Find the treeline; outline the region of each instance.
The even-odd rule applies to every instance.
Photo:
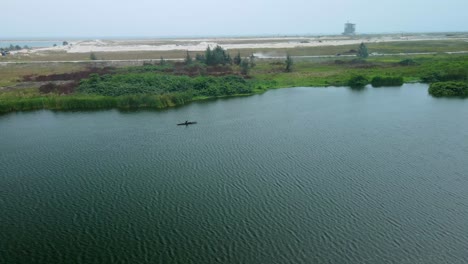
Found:
[[[252,54],[249,58],[242,58],[239,51],[233,59],[230,54],[224,49],[218,45],[213,49],[208,46],[204,53],[205,54],[196,54],[195,58],[195,62],[209,66],[228,65],[236,65],[240,66],[240,72],[244,75],[249,75],[250,69],[256,66],[255,62],[255,58]],[[193,61],[189,53],[187,51],[187,55],[185,61],[186,64],[189,65],[193,63]]]
[[[9,47],[1,48],[0,47],[0,51],[5,52],[10,51],[14,51],[23,49],[27,49],[31,48],[26,45],[23,47],[22,47],[18,45],[9,44],[11,45]]]
[[[221,47],[218,44],[212,51],[210,47],[207,47],[207,48],[204,54],[196,54],[196,61],[205,64],[209,66],[224,65],[233,63],[233,61],[229,53]],[[188,54],[187,57],[186,62],[190,62],[190,57]]]
[[[119,74],[98,76],[98,74],[93,74],[87,79],[83,79],[80,83],[77,91],[81,93],[109,96],[119,96],[133,94],[147,94],[158,95],[172,93],[183,93],[189,96],[219,96],[239,94],[247,94],[253,92],[253,82],[245,79],[239,76],[224,76],[220,77],[206,76],[200,76],[192,78],[187,76],[167,75],[151,73],[128,73],[126,74]]]

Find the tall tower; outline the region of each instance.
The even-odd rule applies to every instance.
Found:
[[[346,35],[355,35],[356,24],[350,23],[349,22],[345,23],[345,25],[344,32],[341,34]]]

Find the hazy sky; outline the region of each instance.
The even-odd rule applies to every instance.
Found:
[[[348,0],[289,0],[283,1],[273,0],[154,0],[13,0],[2,2],[0,20],[2,27],[0,31],[0,39],[38,37],[113,37],[118,36],[127,37],[145,36],[149,37],[168,36],[260,35],[329,34],[340,34],[343,30],[343,24],[347,21],[357,23],[358,33],[468,31],[468,0]]]

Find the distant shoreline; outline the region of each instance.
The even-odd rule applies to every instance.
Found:
[[[258,34],[236,35],[185,35],[151,36],[56,36],[34,37],[14,37],[0,38],[0,42],[5,41],[61,41],[66,40],[70,41],[89,40],[95,39],[106,40],[144,40],[161,39],[165,40],[172,39],[195,39],[218,38],[266,38],[297,37],[343,36],[341,33],[327,33],[324,32],[320,33],[312,33],[290,34]],[[440,31],[418,32],[357,32],[357,36],[366,36],[389,35],[430,35],[453,34],[468,34],[468,31]]]
[[[36,47],[28,45],[34,49],[25,49],[15,52],[18,54],[35,54],[61,52],[70,53],[111,52],[129,52],[152,51],[172,51],[177,50],[198,51],[202,51],[208,47],[213,47],[219,45],[228,50],[255,49],[280,49],[334,46],[351,45],[358,44],[362,42],[367,43],[399,42],[416,41],[447,40],[463,40],[468,41],[468,33],[423,33],[421,34],[375,34],[350,36],[336,35],[310,36],[282,36],[234,37],[178,38],[117,39],[107,39],[81,40],[65,39],[61,41],[49,40],[22,40],[17,42],[24,44],[29,42],[33,43],[42,42],[51,43],[51,47]],[[15,40],[0,40],[0,47],[2,43],[16,45]],[[62,45],[62,41],[67,41],[69,45]],[[52,43],[56,44],[57,42],[61,43],[53,47]]]

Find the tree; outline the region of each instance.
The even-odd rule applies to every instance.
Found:
[[[242,59],[239,50],[237,54],[234,58],[233,61],[235,65],[240,65]]]
[[[248,59],[245,59],[241,61],[240,65],[241,69],[241,73],[244,75],[248,75],[250,70],[250,65]]]
[[[186,53],[185,64],[188,65],[192,64],[193,61],[187,49]]]
[[[95,53],[91,52],[90,55],[90,60],[97,60],[97,55],[96,57]]]
[[[290,72],[292,71],[293,61],[292,57],[289,54],[289,52],[286,57],[285,65],[286,64],[285,70],[286,72]]]
[[[256,66],[255,59],[255,57],[252,53],[250,56],[250,67],[253,68]]]
[[[213,57],[212,52],[210,47],[208,46],[205,52],[205,63],[208,65],[212,65],[213,59]]]
[[[361,58],[366,58],[370,55],[368,55],[368,50],[365,44],[363,43],[361,43],[359,47],[357,52],[357,56]]]
[[[225,57],[225,62],[230,65],[232,65],[232,59],[229,53],[227,53]]]
[[[206,63],[205,55],[201,54],[198,54],[197,52],[195,59],[196,61],[202,63]]]
[[[220,64],[224,65],[228,64],[232,64],[232,59],[228,53],[220,46],[218,44],[213,50],[209,47],[208,46],[205,52],[205,56],[203,58],[203,55],[199,55],[198,58],[203,59],[205,64],[211,66],[215,66]]]
[[[352,76],[348,81],[348,85],[352,88],[362,88],[368,84],[369,82],[369,81],[365,76],[359,75],[354,75],[356,76]]]
[[[160,58],[160,62],[159,63],[161,66],[166,65],[166,62],[162,56]]]

